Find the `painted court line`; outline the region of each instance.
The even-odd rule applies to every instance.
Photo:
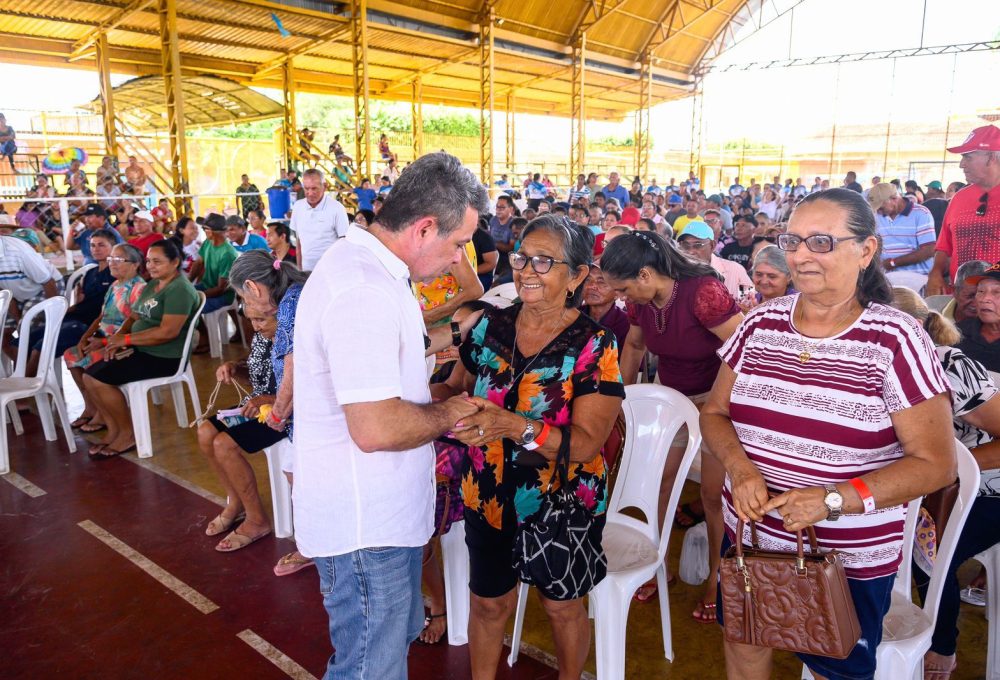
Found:
[[[176,594],[204,614],[209,614],[220,607],[202,595],[108,532],[89,520],[85,520],[78,523],[80,527],[133,563],[152,577],[161,584]]]
[[[225,507],[226,505],[225,499],[202,488],[146,459],[139,458],[133,454],[126,454],[121,457],[170,481],[220,506]]]
[[[237,634],[238,638],[247,644],[294,680],[318,680],[313,675],[289,657],[251,630],[247,629]]]
[[[553,669],[558,669],[557,657],[541,649],[522,640],[519,650],[519,655],[525,655]],[[581,680],[597,680],[594,675],[586,671],[581,674]],[[512,638],[508,633],[504,638],[504,643],[508,648],[511,646]],[[502,655],[502,663],[507,663],[507,654]]]
[[[30,497],[35,498],[45,495],[47,492],[16,473],[10,472],[0,477],[4,480]]]

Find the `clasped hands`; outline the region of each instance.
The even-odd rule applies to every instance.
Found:
[[[824,502],[826,492],[823,487],[816,486],[793,489],[770,498],[765,481],[753,463],[748,461],[729,472],[733,503],[738,516],[744,521],[762,521],[765,514],[773,510],[777,511],[783,519],[783,524],[786,531],[794,532],[803,530],[827,518],[829,511]]]
[[[452,429],[452,437],[469,446],[484,446],[488,443],[499,439],[519,436],[525,429],[525,418],[510,412],[483,398],[460,395],[449,399],[446,403],[452,405],[458,417]]]

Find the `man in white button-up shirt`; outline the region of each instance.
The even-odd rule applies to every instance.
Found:
[[[296,235],[296,253],[298,266],[305,271],[312,271],[327,249],[338,239],[346,235],[349,224],[345,208],[333,196],[326,193],[323,174],[319,169],[312,168],[304,171],[301,182],[306,197],[294,203],[289,227]]]
[[[435,496],[434,455],[430,442],[478,409],[462,397],[431,404],[425,358],[426,331],[410,280],[431,280],[457,263],[488,205],[486,189],[454,156],[437,153],[423,156],[405,170],[369,231],[355,226],[323,255],[302,291],[294,338],[296,357],[294,372],[296,541],[302,554],[316,560],[334,648],[325,679],[405,679],[407,647],[421,631],[424,613],[420,587],[422,548],[432,535]]]

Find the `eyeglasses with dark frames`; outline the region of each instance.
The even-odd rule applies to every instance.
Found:
[[[510,265],[513,270],[520,271],[524,269],[530,260],[532,270],[538,274],[546,274],[551,270],[554,264],[569,264],[568,262],[555,259],[551,257],[542,255],[537,255],[529,257],[518,252],[510,253],[509,260]]]
[[[804,243],[809,250],[815,253],[824,253],[831,252],[839,242],[859,239],[858,236],[837,237],[827,234],[814,234],[805,238],[792,234],[779,234],[776,238],[776,244],[780,250],[789,252],[793,252],[797,251],[800,244]]]
[[[988,203],[989,193],[985,191],[979,200],[979,205],[976,211],[976,216],[982,217],[986,215],[988,208]]]

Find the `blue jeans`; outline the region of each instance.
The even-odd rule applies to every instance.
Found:
[[[407,680],[407,649],[423,628],[424,608],[420,587],[422,556],[422,548],[382,547],[365,549],[333,557],[316,557],[315,561],[320,577],[320,589],[329,618],[330,636],[334,651],[330,658],[324,680]]]

